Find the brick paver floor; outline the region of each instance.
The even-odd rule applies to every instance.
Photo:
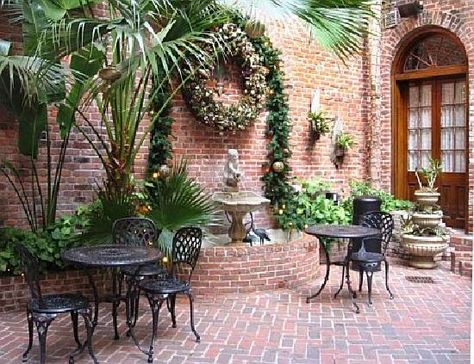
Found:
[[[374,275],[374,304],[371,308],[365,304],[366,294],[359,296],[361,311],[358,315],[351,311],[350,300],[346,289],[336,300],[332,296],[338,286],[339,272],[336,267],[326,290],[310,304],[305,303],[308,288],[295,291],[286,289],[260,293],[196,298],[196,327],[202,338],[201,343],[196,343],[188,325],[188,308],[186,299],[177,302],[178,328],[172,328],[166,309],[161,312],[155,362],[164,363],[453,363],[468,363],[471,307],[471,281],[442,269],[427,271],[416,270],[395,264],[392,268],[391,285],[396,299],[389,300],[383,284],[383,273]],[[94,345],[98,360],[102,363],[146,363],[146,356],[138,351],[125,334],[117,341],[113,340],[109,307],[102,307],[101,319],[94,335]],[[0,315],[0,363],[21,363],[21,354],[27,344],[26,323],[23,311]],[[74,347],[69,316],[63,315],[52,324],[48,337],[48,363],[66,363],[68,354]],[[142,304],[142,315],[137,325],[137,335],[148,342],[150,329],[150,317],[147,307]],[[413,283],[406,280],[406,276],[428,276],[435,280],[432,284]],[[36,336],[30,362],[38,362],[38,346]],[[78,358],[77,363],[91,363],[85,352]],[[121,333],[126,332],[123,318],[120,323]]]

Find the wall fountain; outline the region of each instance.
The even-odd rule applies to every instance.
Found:
[[[249,213],[257,210],[263,208],[271,202],[267,199],[251,191],[240,191],[239,186],[242,176],[239,166],[239,157],[237,149],[229,149],[227,162],[224,168],[223,179],[225,187],[223,192],[217,192],[212,195],[213,201],[231,217],[231,225],[229,229],[228,234],[231,239],[231,244],[244,244],[243,241],[246,235],[246,231],[244,223],[244,217]]]

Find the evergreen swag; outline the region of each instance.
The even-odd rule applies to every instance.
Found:
[[[267,172],[261,178],[264,183],[265,196],[271,200],[272,204],[276,207],[275,211],[279,210],[278,206],[283,206],[292,198],[293,190],[289,183],[289,174],[290,170],[288,161],[291,156],[289,144],[290,123],[288,114],[289,108],[286,96],[284,92],[284,74],[280,67],[281,63],[280,52],[272,47],[269,37],[263,36],[256,38],[248,38],[260,59],[261,64],[267,69],[266,76],[267,95],[266,100],[266,107],[269,112],[267,119],[267,130],[266,134],[269,139],[267,156],[268,160],[263,166]],[[171,145],[169,141],[172,120],[163,112],[152,131],[150,147],[149,168],[149,175],[158,170],[160,165],[165,164],[171,155]],[[272,168],[275,162],[282,162],[284,166],[283,170],[276,172]],[[168,95],[162,95],[156,98],[158,106]],[[238,25],[242,30],[246,20],[240,20]],[[166,113],[170,110],[167,108]]]

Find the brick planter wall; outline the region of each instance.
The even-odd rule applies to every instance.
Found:
[[[314,238],[304,235],[302,238],[291,242],[265,245],[261,246],[223,247],[212,247],[203,249],[193,276],[193,292],[200,294],[243,293],[299,286],[306,283],[312,283],[319,275],[319,242]]]
[[[294,287],[314,282],[319,275],[319,241],[306,235],[301,238],[292,242],[250,247],[214,247],[202,249],[200,257],[193,276],[193,293],[198,294],[216,294],[253,292],[288,287]],[[48,273],[41,279],[41,286],[43,294],[56,293],[82,293],[92,299],[92,293],[87,276],[83,271],[77,270]],[[24,309],[29,296],[27,284],[23,276],[0,277],[0,312],[4,312]],[[110,289],[111,277],[101,270],[93,273],[100,294]]]

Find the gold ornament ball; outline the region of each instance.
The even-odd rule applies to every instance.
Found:
[[[285,167],[284,163],[280,161],[277,161],[273,163],[272,166],[273,171],[279,173],[283,171]]]

